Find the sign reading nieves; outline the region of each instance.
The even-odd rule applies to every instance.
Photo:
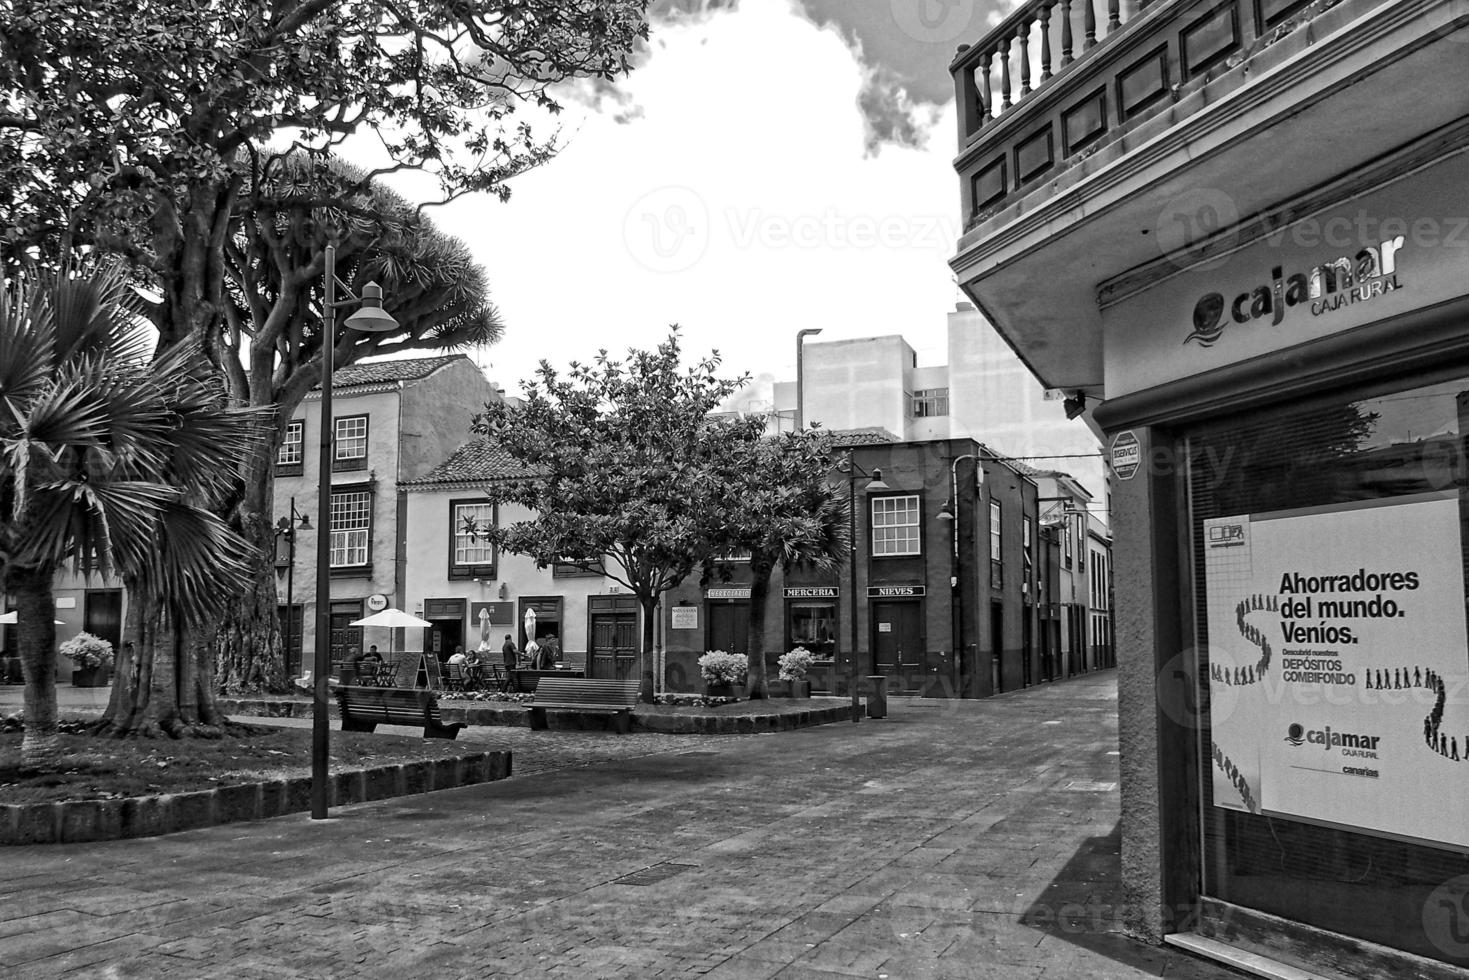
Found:
[[[920,597],[926,594],[926,586],[876,586],[867,588],[867,597],[876,598],[903,597]]]

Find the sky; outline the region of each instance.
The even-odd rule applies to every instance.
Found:
[[[507,328],[502,342],[474,354],[492,379],[514,395],[544,357],[559,369],[598,352],[654,347],[678,324],[687,358],[718,350],[726,373],[794,379],[796,331],[819,326],[822,341],[901,333],[918,352],[919,364],[945,363],[945,315],[961,297],[947,266],[959,236],[955,111],[947,66],[959,42],[975,42],[999,15],[973,0],[655,0],[650,42],[632,73],[614,86],[581,84],[563,90],[562,151],[553,161],[514,180],[510,202],[466,197],[430,212],[441,229],[466,241],[484,268]]]

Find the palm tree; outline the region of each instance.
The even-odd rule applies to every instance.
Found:
[[[229,412],[197,346],[182,344],[149,361],[151,338],[124,271],[109,267],[85,273],[32,271],[4,282],[0,299],[0,584],[16,597],[26,723],[21,765],[45,769],[58,761],[53,580],[65,566],[89,574],[121,574],[134,589],[133,602],[171,622],[187,623],[207,615],[227,592],[244,582],[249,547],[204,506],[224,485],[256,426],[252,413]]]

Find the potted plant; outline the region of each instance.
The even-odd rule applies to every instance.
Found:
[[[811,693],[811,682],[806,676],[815,658],[805,647],[797,647],[779,657],[778,662],[780,679],[789,682],[790,697],[801,698],[809,698]]]
[[[708,652],[698,659],[701,675],[705,682],[708,697],[734,697],[737,686],[743,686],[749,665],[745,656],[717,650]]]
[[[106,640],[86,632],[82,632],[60,645],[59,652],[73,662],[72,685],[78,687],[98,687],[107,685],[114,658],[112,645]]]

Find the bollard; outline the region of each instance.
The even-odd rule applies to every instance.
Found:
[[[887,712],[886,683],[886,675],[869,675],[866,679],[870,686],[867,698],[867,714],[869,718],[878,719],[885,718]]]

